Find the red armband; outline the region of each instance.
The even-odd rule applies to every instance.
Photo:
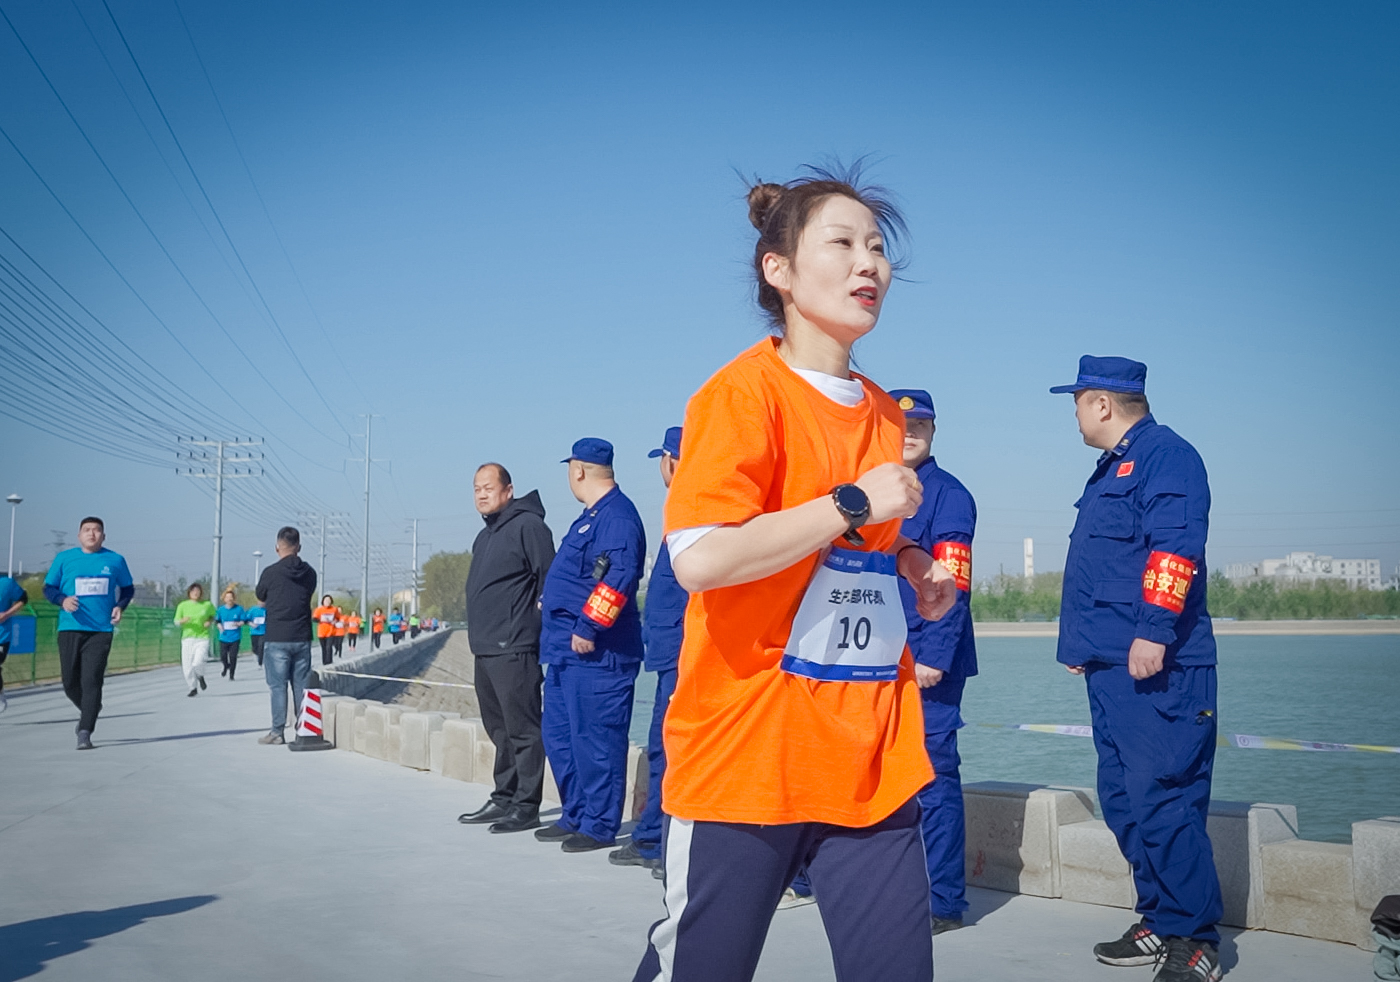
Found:
[[[940,541],[935,544],[933,555],[953,576],[957,590],[970,592],[972,583],[971,578],[971,551],[969,545],[953,541]]]
[[[601,627],[608,628],[613,626],[627,599],[625,595],[599,581],[586,601],[582,611],[583,615]]]
[[[1155,551],[1150,554],[1143,576],[1143,600],[1150,604],[1165,608],[1179,615],[1184,609],[1185,601],[1197,568],[1195,563],[1181,556],[1161,551]]]

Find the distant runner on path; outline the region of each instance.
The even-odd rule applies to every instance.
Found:
[[[58,644],[64,692],[81,713],[77,728],[77,750],[93,749],[91,738],[102,704],[102,690],[115,627],[134,596],[134,583],[123,556],[105,548],[105,525],[99,517],[85,517],[79,525],[79,546],[59,553],[48,570],[44,586],[45,598],[61,608],[58,621]]]
[[[250,625],[249,634],[251,648],[256,657],[258,666],[263,667],[266,620],[266,610],[260,605],[256,605],[246,610],[247,621]]]
[[[322,596],[320,604],[310,613],[316,624],[316,634],[319,645],[322,665],[331,665],[333,660],[335,628],[337,609],[330,593]]]
[[[215,613],[219,626],[220,660],[223,667],[221,674],[226,676],[230,681],[234,681],[241,644],[242,629],[246,616],[244,609],[237,603],[235,590],[229,589],[223,593],[222,604]]]
[[[258,743],[276,745],[285,744],[284,729],[288,722],[287,687],[291,685],[294,701],[291,719],[293,726],[311,676],[311,602],[317,583],[316,570],[299,558],[300,536],[296,527],[286,526],[278,531],[276,545],[278,560],[263,571],[254,593],[266,608],[265,677],[270,690],[272,724],[268,733],[259,739]]]
[[[2,576],[0,580],[0,668],[1,670],[8,654],[12,636],[10,618],[22,611],[29,601],[28,595],[15,580],[8,576]],[[4,712],[8,704],[3,691],[3,674],[0,670],[0,712]]]
[[[187,599],[179,603],[175,610],[173,623],[181,627],[181,657],[183,674],[190,698],[196,696],[199,691],[207,688],[203,666],[207,662],[210,648],[209,631],[216,618],[216,611],[213,604],[203,599],[202,584],[191,583],[187,590]]]

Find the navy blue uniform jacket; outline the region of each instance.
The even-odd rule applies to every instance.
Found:
[[[1118,445],[1102,455],[1077,504],[1078,516],[1071,536],[1064,577],[1057,659],[1071,666],[1090,662],[1125,665],[1133,639],[1139,638],[1167,645],[1165,665],[1199,666],[1216,664],[1216,646],[1206,605],[1207,577],[1205,558],[1210,496],[1205,467],[1196,449],[1149,414],[1130,428]],[[1151,553],[1163,552],[1189,560],[1196,568],[1180,614],[1144,599],[1144,573]]]
[[[540,662],[547,664],[584,664],[613,668],[642,661],[644,652],[640,618],[635,601],[645,559],[645,533],[638,511],[616,486],[576,519],[563,537],[545,579],[542,603],[543,620],[540,643]],[[596,560],[606,554],[611,564],[602,582],[627,598],[612,627],[605,629],[583,614],[584,605],[597,584],[593,576]],[[571,650],[571,636],[575,635],[595,641],[595,650],[585,656]]]
[[[939,621],[927,621],[916,610],[914,589],[901,577],[900,592],[908,629],[908,643],[916,662],[943,671],[948,682],[978,674],[970,606],[970,591],[958,590],[954,607]],[[903,522],[901,532],[931,554],[938,542],[956,542],[971,547],[976,526],[976,506],[972,496],[957,478],[939,467],[932,456],[915,470],[923,488],[923,501],[915,516]],[[927,697],[932,690],[921,690]]]
[[[684,621],[689,595],[677,582],[672,567],[667,545],[663,540],[649,579],[643,618],[646,647],[645,667],[649,672],[676,670],[683,638]]]

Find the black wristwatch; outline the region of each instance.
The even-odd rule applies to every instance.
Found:
[[[831,496],[837,509],[850,525],[844,536],[845,540],[852,545],[859,546],[864,545],[865,539],[856,531],[870,519],[870,505],[868,497],[865,492],[855,485],[847,483],[839,485],[832,489]]]

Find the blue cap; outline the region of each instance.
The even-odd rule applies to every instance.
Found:
[[[678,460],[680,459],[680,449],[682,434],[682,427],[676,426],[667,428],[661,447],[649,452],[648,457],[653,458],[668,455]]]
[[[889,395],[895,399],[898,406],[904,413],[907,418],[920,418],[934,420],[936,416],[933,402],[931,396],[927,391],[918,389],[894,389],[889,391]]]
[[[606,466],[613,465],[614,449],[611,443],[600,438],[582,438],[573,444],[570,456],[560,462],[578,461]]]
[[[1147,366],[1143,363],[1120,357],[1098,357],[1086,355],[1080,359],[1078,378],[1074,384],[1052,387],[1049,391],[1056,394],[1076,392],[1087,389],[1101,389],[1109,391],[1128,393],[1144,393]]]

